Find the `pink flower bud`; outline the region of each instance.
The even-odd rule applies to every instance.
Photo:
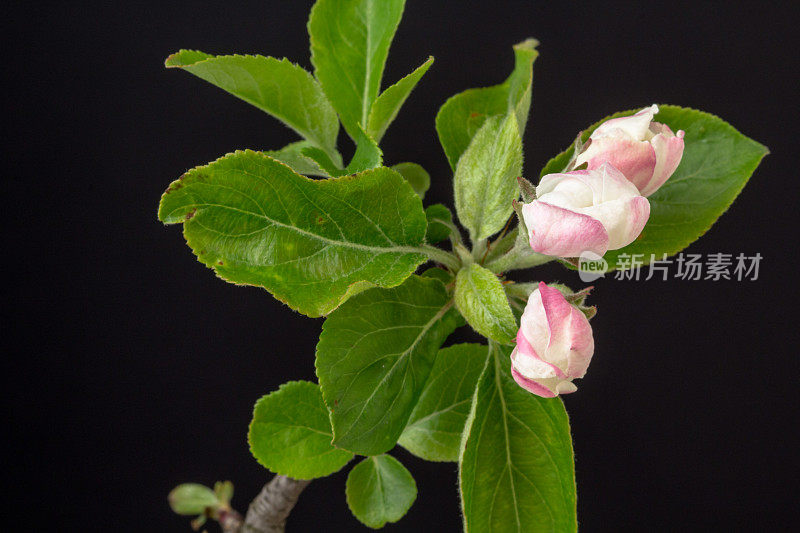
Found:
[[[547,255],[563,257],[577,257],[587,250],[602,256],[606,251],[624,247],[638,237],[647,222],[650,212],[649,202],[623,174],[608,163],[595,170],[582,170],[544,176],[536,190],[538,199],[522,206],[522,214],[529,233],[531,247],[535,252]]]
[[[589,170],[598,168],[605,163],[610,163],[624,174],[638,189],[642,195],[648,196],[655,192],[674,172],[681,160],[684,148],[683,139],[685,132],[680,129],[676,136],[667,125],[652,121],[655,114],[660,111],[655,104],[631,116],[611,119],[601,124],[591,135],[591,142],[585,151],[579,155],[575,162],[577,166],[587,162]]]
[[[517,383],[531,393],[547,398],[574,392],[578,389],[571,380],[585,376],[594,351],[594,343],[591,326],[583,312],[569,304],[560,291],[539,282],[539,287],[530,296],[522,317],[517,337],[517,345],[511,355],[511,373]]]

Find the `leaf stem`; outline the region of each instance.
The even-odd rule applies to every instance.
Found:
[[[498,274],[511,270],[516,270],[529,268],[547,263],[557,258],[540,254],[518,247],[514,247],[511,251],[497,259],[496,259],[484,266],[491,271]]]
[[[436,262],[440,263],[453,271],[458,271],[461,266],[460,260],[454,255],[431,245],[426,244],[422,246],[420,251]]]

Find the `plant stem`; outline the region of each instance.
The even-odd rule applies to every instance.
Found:
[[[431,259],[446,266],[453,271],[457,271],[461,266],[458,258],[452,254],[433,246],[427,244],[423,246],[421,251]]]
[[[487,239],[480,239],[473,242],[473,246],[472,255],[475,261],[480,263],[484,257],[487,250]]]
[[[494,273],[502,273],[511,270],[523,269],[541,265],[556,259],[555,257],[548,256],[515,247],[510,252],[484,266]]]
[[[238,530],[222,530],[231,533],[283,533],[285,529],[286,519],[295,505],[301,493],[310,482],[310,480],[298,480],[280,475],[275,475],[270,482],[266,484],[256,498],[251,502],[243,524]]]

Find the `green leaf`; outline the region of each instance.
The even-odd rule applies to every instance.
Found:
[[[356,150],[352,159],[347,168],[347,173],[351,174],[375,168],[382,164],[382,158],[383,154],[376,141],[371,137],[359,126],[359,132],[356,141]]]
[[[379,93],[384,68],[389,48],[401,18],[404,7],[404,0],[318,0],[311,11],[308,27],[311,43],[311,60],[314,66],[316,76],[337,112],[347,133],[357,141],[360,126],[367,127],[370,110]]]
[[[476,391],[463,439],[459,465],[459,481],[465,530],[471,533],[498,532],[532,533],[545,532],[577,532],[576,497],[573,454],[568,418],[561,399],[546,399],[530,394],[516,384],[510,376],[509,348],[501,348],[490,343],[490,354]]]
[[[214,269],[219,276],[234,283],[261,286],[294,309],[313,317],[329,313],[350,295],[371,286],[391,287],[402,283],[426,258],[417,251],[426,231],[426,222],[420,199],[401,176],[386,167],[338,179],[311,180],[295,173],[287,166],[260,153],[245,151],[228,155],[208,165],[195,168],[173,183],[161,199],[158,218],[166,223],[183,223],[185,239],[201,262]]]
[[[313,146],[307,146],[300,150],[301,156],[309,159],[327,175],[331,177],[338,177],[349,174],[342,166],[341,159],[337,160],[332,159],[330,155],[323,150]]]
[[[428,277],[440,280],[440,281],[446,285],[453,281],[454,277],[453,274],[448,271],[438,267],[432,267],[427,269],[420,274],[423,277]]]
[[[312,150],[324,154],[327,161],[336,169],[336,166],[328,155],[323,151],[315,147],[307,141],[297,141],[286,146],[279,150],[262,152],[263,154],[278,160],[284,163],[294,170],[296,173],[308,176],[314,176],[327,177],[332,176],[318,162],[304,153],[307,150]],[[338,158],[338,165],[341,166],[341,155]]]
[[[217,508],[220,502],[213,490],[203,485],[194,483],[186,483],[178,486],[171,491],[168,496],[168,500],[171,508],[174,512],[180,515],[202,515],[207,508]]]
[[[517,325],[501,283],[495,274],[477,264],[474,263],[461,269],[456,276],[455,297],[455,303],[458,309],[474,330],[484,336],[504,344],[512,341],[516,334]]]
[[[352,469],[348,476],[346,484],[346,497],[348,505],[356,518],[369,527],[375,529],[381,528],[388,522],[398,522],[407,512],[417,497],[417,488],[413,477],[401,463],[389,455],[379,455],[366,458]]]
[[[399,173],[407,180],[422,200],[430,186],[430,177],[428,173],[421,165],[410,162],[403,162],[390,167]]]
[[[455,170],[458,160],[469,145],[474,135],[489,117],[497,115],[506,115],[510,109],[515,113],[521,138],[526,127],[531,99],[533,63],[539,53],[534,49],[539,43],[533,39],[529,39],[514,46],[515,68],[503,84],[485,88],[469,89],[450,98],[442,107],[436,117],[436,127],[440,141],[452,168]]]
[[[352,298],[326,319],[316,352],[316,369],[325,402],[330,412],[334,435],[333,445],[364,455],[376,455],[389,450],[395,445],[421,393],[439,348],[446,338],[461,322],[442,281],[432,278],[413,276],[394,289],[376,289],[367,291]]]
[[[233,497],[234,491],[234,484],[230,481],[216,481],[214,487],[214,492],[221,504],[229,505]]]
[[[427,229],[426,238],[427,242],[432,243],[437,243],[448,239],[451,234],[453,225],[452,214],[448,208],[442,204],[434,204],[427,207],[425,211],[428,225]]]
[[[393,85],[387,88],[373,103],[369,114],[367,132],[379,143],[388,127],[396,117],[400,109],[421,78],[427,71],[435,60],[429,56],[428,60],[410,74],[406,76]]]
[[[331,443],[332,435],[328,412],[318,385],[305,381],[297,381],[284,384],[276,391],[261,398],[256,404],[253,419],[250,425],[248,439],[252,453],[259,463],[274,473],[298,479],[311,479],[327,476],[339,470],[354,457],[351,453],[334,447]]]
[[[400,438],[398,443],[415,455],[429,461],[457,461],[463,429],[470,410],[472,398],[487,357],[487,346],[478,344],[459,344],[440,350],[420,398]]]
[[[485,122],[459,160],[454,177],[455,200],[456,210],[460,221],[469,231],[473,242],[486,238],[502,229],[513,211],[512,201],[519,196],[519,186],[516,178],[522,174],[522,145],[514,114],[509,114],[505,117],[493,117]]]
[[[316,146],[334,156],[339,127],[336,113],[317,82],[308,71],[286,59],[279,59],[257,55],[236,55],[214,56],[196,51],[182,50],[166,58],[165,66],[172,68],[181,68],[207,81],[270,114],[281,121]]]
[[[710,114],[692,109],[660,104],[655,120],[666,124],[674,131],[682,130],[686,131],[684,155],[678,168],[665,184],[648,198],[651,208],[651,215],[640,237],[631,244],[621,249],[608,252],[605,257],[612,269],[620,254],[644,254],[644,264],[649,263],[652,254],[659,260],[665,254],[674,255],[702,236],[733,202],[768,151],[766,147],[743,135],[723,120]],[[540,175],[562,171],[572,154],[572,147],[548,162]],[[598,125],[608,119],[633,114],[634,110],[617,113],[589,127],[582,135],[584,142]]]

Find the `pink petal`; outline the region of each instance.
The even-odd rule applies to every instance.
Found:
[[[553,355],[559,354],[567,360],[551,361],[565,370],[566,377],[573,378],[583,377],[590,363],[594,349],[594,344],[592,330],[588,320],[582,312],[567,302],[561,292],[540,282],[539,289],[542,295],[542,300],[551,334],[547,353],[550,359]]]
[[[656,156],[656,164],[654,169],[652,178],[644,187],[640,188],[641,195],[649,196],[662,186],[677,168],[682,158],[684,147],[684,139],[685,131],[679,130],[677,136],[663,133],[658,134],[651,140]]]
[[[591,137],[607,135],[615,135],[619,133],[630,136],[632,139],[643,140],[650,124],[655,114],[659,112],[658,106],[654,104],[651,106],[643,109],[633,115],[608,120],[603,123],[594,131]]]
[[[542,359],[525,336],[522,328],[519,329],[516,339],[516,348],[511,356],[512,363],[519,368],[524,365],[518,360],[521,358],[527,358],[528,360],[525,366],[534,367],[538,366],[541,370],[534,372],[541,375],[536,377],[558,377],[562,379],[567,379],[567,375],[556,364]],[[533,376],[533,372],[526,372],[529,376]]]
[[[544,398],[552,398],[557,397],[555,393],[546,387],[534,381],[524,377],[512,367],[511,371],[513,379],[523,388],[529,392]]]
[[[586,251],[591,251],[601,256],[607,251],[608,241],[608,235],[601,222],[589,216],[566,209],[551,205],[541,201],[534,201],[523,206],[523,216],[530,235],[530,243],[533,251],[546,255],[564,257],[576,257]]]
[[[602,137],[593,140],[589,147],[577,160],[576,164],[588,163],[588,171],[599,168],[606,163],[610,163],[640,190],[651,180],[657,162],[656,153],[650,142],[610,137]]]

